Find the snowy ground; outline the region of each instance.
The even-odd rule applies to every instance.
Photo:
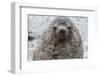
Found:
[[[33,40],[28,41],[29,45],[28,44],[29,49],[28,47],[29,51],[28,49],[28,55],[29,57],[28,58],[30,62],[32,60],[32,56],[33,52],[37,45],[36,44],[39,38],[48,27],[51,22],[52,21],[58,16],[41,16],[29,15],[29,16],[28,20],[29,18],[28,22],[29,20],[28,24],[29,22],[28,27],[29,31],[27,32],[29,32],[29,36],[31,36],[35,39]],[[82,38],[84,50],[84,58],[87,58],[88,56],[88,18],[86,17],[82,17],[76,16],[78,17],[67,17],[71,19],[77,28],[78,28]]]

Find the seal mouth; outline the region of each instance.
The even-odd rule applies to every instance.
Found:
[[[59,33],[59,38],[64,39],[66,38],[66,33]]]

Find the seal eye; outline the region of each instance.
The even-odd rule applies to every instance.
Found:
[[[58,27],[54,27],[54,30],[58,29],[56,28]]]
[[[68,27],[69,31],[71,28],[72,27]]]

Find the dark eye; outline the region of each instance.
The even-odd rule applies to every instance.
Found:
[[[69,31],[71,28],[72,27],[68,27]]]
[[[54,27],[54,30],[58,29],[56,28],[58,27]]]

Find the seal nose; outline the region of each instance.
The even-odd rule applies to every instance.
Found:
[[[65,30],[61,29],[63,30],[60,30],[60,33],[65,33]]]

